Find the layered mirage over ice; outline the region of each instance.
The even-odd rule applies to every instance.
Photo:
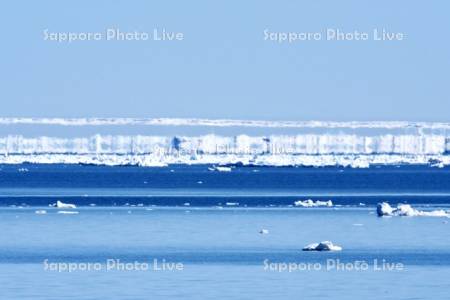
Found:
[[[180,119],[128,119],[124,118],[98,119],[46,119],[24,118],[0,118],[0,126],[58,126],[62,127],[99,126],[150,126],[154,127],[171,126],[177,129],[183,126],[202,126],[208,129],[203,135],[172,135],[146,134],[144,129],[140,134],[93,134],[86,136],[69,137],[48,135],[45,129],[36,137],[19,132],[0,136],[0,163],[74,163],[118,165],[164,166],[170,164],[216,164],[223,165],[232,164],[278,166],[336,166],[367,167],[373,164],[428,164],[440,167],[450,164],[450,137],[446,134],[450,126],[446,123],[370,122],[304,122]],[[246,133],[229,135],[210,133],[213,127],[256,128],[291,128],[289,133],[272,132],[268,129],[266,134],[251,134]],[[369,129],[385,129],[393,131],[374,134],[363,132]],[[321,129],[319,132],[305,132],[305,128]],[[363,129],[355,134],[354,129]]]

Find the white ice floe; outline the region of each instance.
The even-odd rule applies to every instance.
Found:
[[[258,232],[261,234],[268,234],[269,232],[269,230],[267,229],[262,229]]]
[[[322,201],[318,200],[314,202],[313,200],[309,199],[305,200],[299,200],[294,202],[294,205],[297,207],[332,207],[333,205],[332,201],[330,200],[326,201]]]
[[[35,213],[38,214],[45,214],[48,212],[45,210],[36,210]]]
[[[321,241],[323,242],[310,244],[306,246],[301,250],[306,251],[341,251],[342,249],[342,247],[335,245],[332,242],[328,241]]]
[[[232,170],[232,168],[231,167],[223,166],[215,166],[207,168],[211,171],[226,172],[231,172]]]
[[[426,211],[422,211],[415,209],[408,204],[400,204],[395,208],[391,207],[387,202],[377,204],[377,215],[380,216],[411,216],[409,217],[417,216],[440,217],[447,217],[450,215],[443,210]]]
[[[76,207],[76,205],[72,204],[64,203],[58,200],[53,206],[57,207],[55,208],[66,209],[75,209]]]
[[[226,206],[239,206],[239,203],[235,202],[226,202]]]
[[[56,213],[61,214],[79,214],[79,212],[77,211],[59,211]]]
[[[391,216],[393,212],[394,209],[387,203],[386,202],[382,202],[377,204],[377,212],[378,216]]]

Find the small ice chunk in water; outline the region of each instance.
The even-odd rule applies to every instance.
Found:
[[[269,232],[269,230],[267,229],[262,229],[258,232],[261,234],[268,234]]]
[[[45,214],[48,212],[45,210],[36,210],[35,213],[38,214]]]
[[[393,209],[387,202],[382,202],[384,203],[378,203],[377,206],[377,212],[378,216],[388,216],[392,215]]]
[[[232,170],[232,168],[231,167],[223,166],[211,166],[213,167],[208,167],[209,172],[210,171],[227,172],[231,172]]]
[[[76,205],[72,204],[64,203],[58,200],[53,206],[56,206],[57,208],[66,209],[75,209],[76,207]]]
[[[220,172],[231,172],[232,170],[232,168],[231,167],[221,166],[217,166],[215,169]]]
[[[341,251],[342,249],[342,247],[335,245],[332,242],[328,241],[321,241],[323,242],[310,244],[306,246],[301,250],[306,251]]]
[[[77,214],[80,212],[76,211],[59,211],[56,213],[61,214]]]
[[[303,201],[301,200],[295,201],[294,204],[295,206],[300,207],[317,207],[324,206],[329,207],[333,206],[333,204],[331,200],[326,201],[322,201],[318,200],[314,202],[313,200],[309,199]]]

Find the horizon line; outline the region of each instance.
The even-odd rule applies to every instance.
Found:
[[[318,121],[314,120],[304,121],[283,121],[230,119],[187,118],[141,118],[119,117],[108,117],[68,118],[54,117],[50,118],[46,117],[0,117],[0,125],[48,125],[71,126],[120,126],[129,125],[133,126],[137,125],[150,126],[196,126],[219,127],[251,127],[274,128],[347,128],[354,129],[359,128],[390,129],[402,129],[406,128],[425,129],[450,129],[450,123],[442,122],[425,122],[403,121]]]

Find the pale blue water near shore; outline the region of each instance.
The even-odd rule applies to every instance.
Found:
[[[324,299],[332,297],[336,299],[448,299],[450,268],[450,247],[448,218],[419,217],[402,217],[380,218],[375,215],[375,203],[387,200],[393,204],[406,202],[421,210],[450,209],[450,170],[425,167],[387,167],[364,169],[314,168],[237,168],[228,173],[208,171],[207,166],[172,166],[168,168],[158,168],[22,165],[1,166],[0,177],[1,206],[0,211],[0,295],[2,299],[179,299],[229,298],[246,299]],[[341,252],[302,252],[301,248],[310,243],[329,239],[344,248]],[[290,206],[295,200],[309,198],[331,200],[338,206],[328,208],[299,208]],[[107,259],[123,262],[148,264],[150,270],[107,270]],[[100,270],[61,272],[47,268],[59,263],[61,267],[67,262],[81,267],[90,264],[100,264]],[[58,209],[47,206],[57,200],[78,205],[76,214],[60,214]],[[367,271],[343,267],[338,270],[328,263],[338,261],[342,263],[367,262]],[[316,269],[283,271],[272,268],[285,264],[321,267]],[[164,264],[182,263],[182,270],[154,270],[155,258],[160,269]],[[391,264],[402,264],[403,269],[389,270]],[[259,234],[260,229],[267,229],[269,234]],[[47,214],[35,214],[44,209]]]

